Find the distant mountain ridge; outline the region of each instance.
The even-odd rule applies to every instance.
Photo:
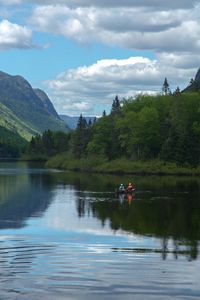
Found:
[[[13,76],[3,72],[0,72],[0,125],[3,126],[9,130],[14,131],[20,134],[23,138],[28,139],[34,134],[43,132],[48,129],[53,130],[57,130],[66,131],[69,129],[66,125],[60,118],[55,109],[53,105],[48,97],[45,92],[39,89],[33,89],[29,82],[25,79],[19,75]]]
[[[65,122],[65,124],[71,129],[75,129],[80,116],[74,116],[64,115],[62,114],[58,116]],[[90,119],[93,122],[95,118],[96,117],[92,117],[86,116],[88,117],[84,117],[88,123],[89,121]]]

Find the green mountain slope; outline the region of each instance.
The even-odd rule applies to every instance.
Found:
[[[25,139],[29,140],[31,136],[38,132],[41,133],[46,130],[49,129],[56,131],[56,130],[67,131],[68,129],[64,122],[60,119],[47,95],[41,90],[34,90],[28,82],[23,77],[19,76],[12,76],[6,73],[0,72],[0,125],[14,132],[17,132]]]
[[[14,132],[12,133],[17,133],[23,138],[26,140],[30,140],[32,136],[33,135],[34,135],[39,132],[29,126],[24,122],[19,119],[19,118],[15,116],[13,112],[4,105],[1,102],[0,104],[0,126],[3,127],[9,131]]]

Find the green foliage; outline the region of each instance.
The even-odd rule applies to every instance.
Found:
[[[169,95],[171,92],[169,86],[169,82],[168,84],[167,78],[165,78],[162,88],[162,90],[164,94],[165,95]]]
[[[112,159],[120,154],[121,152],[118,136],[118,130],[116,126],[116,117],[114,116],[105,116],[101,118],[94,124],[94,125],[92,129],[91,136],[87,146],[87,152],[89,155],[94,154],[102,155],[107,157],[108,159]]]
[[[58,154],[52,157],[47,161],[46,166],[52,168],[56,168],[69,170],[76,171],[86,171],[98,173],[119,174],[124,174],[155,175],[157,174],[162,175],[166,174],[171,175],[200,175],[200,167],[196,168],[188,167],[181,167],[174,163],[167,162],[159,160],[139,161],[131,161],[126,158],[122,158],[108,161],[105,156],[98,155],[94,155],[79,159],[76,159],[72,154],[65,152],[67,153]]]
[[[86,169],[90,167],[98,171],[107,170],[123,171],[131,169],[133,173],[135,169],[139,170],[139,168],[145,172],[149,172],[151,167],[155,172],[168,173],[176,173],[179,168],[180,173],[188,172],[193,173],[193,168],[200,165],[200,93],[180,93],[178,89],[176,93],[168,95],[146,96],[142,95],[135,98],[123,99],[123,104],[118,113],[114,109],[114,103],[110,115],[104,114],[92,124],[88,125],[85,119],[81,115],[76,129],[70,135],[69,140],[68,151],[71,152],[73,159],[79,159]],[[103,157],[107,160],[101,166],[90,163],[90,157]],[[148,168],[147,161],[154,161]],[[123,156],[123,164],[120,163]],[[167,161],[167,167],[163,164]],[[113,103],[120,99],[116,98]],[[47,144],[46,148],[50,149]],[[160,161],[165,161],[161,164]],[[139,164],[137,167],[137,160]]]
[[[35,130],[30,126],[16,116],[11,110],[1,103],[0,104],[0,126],[1,126],[15,133],[17,133],[23,138],[27,140],[30,140],[32,135],[36,134],[38,132]]]
[[[19,135],[16,133],[14,133],[5,128],[0,126],[0,158],[16,158],[20,156],[24,149],[27,142]]]
[[[0,106],[2,105],[8,109],[13,115],[16,119],[21,121],[25,124],[29,134],[29,141],[30,139],[30,135],[37,132],[41,133],[45,130],[49,129],[51,130],[55,130],[68,131],[63,121],[61,121],[55,114],[54,110],[52,113],[53,107],[49,99],[49,102],[41,96],[43,100],[35,92],[30,85],[26,80],[19,76],[9,76],[11,75],[1,73],[0,88]],[[41,92],[46,96],[45,93]]]
[[[121,112],[121,108],[119,99],[117,95],[116,95],[115,99],[113,101],[111,111],[111,115],[119,114]]]
[[[90,135],[91,121],[88,125],[86,120],[81,114],[80,116],[77,125],[77,127],[72,136],[72,151],[74,154],[76,158],[80,158],[81,156],[85,154],[86,149],[88,142],[90,138]]]
[[[33,137],[28,145],[26,152],[26,154],[33,158],[37,158],[39,157],[46,158],[61,152],[67,151],[68,149],[70,137],[70,133],[58,132],[53,132],[49,130],[47,130],[41,135],[37,134],[37,135]]]

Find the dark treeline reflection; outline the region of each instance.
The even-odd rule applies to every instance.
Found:
[[[71,200],[76,202],[77,217],[82,218],[89,215],[101,221],[102,227],[107,223],[113,231],[122,230],[128,233],[132,233],[147,236],[154,236],[161,239],[161,247],[160,251],[164,260],[169,252],[169,242],[173,241],[173,248],[172,252],[176,258],[179,254],[188,256],[189,259],[196,259],[198,255],[198,245],[200,238],[200,179],[193,177],[136,177],[132,178],[128,176],[121,177],[117,176],[104,175],[81,174],[69,172],[50,172],[41,168],[29,166],[23,169],[19,164],[19,172],[15,169],[6,166],[0,169],[0,228],[19,228],[25,225],[25,221],[32,216],[40,216],[47,208],[53,199],[55,187],[58,187],[64,190],[73,189],[76,193]],[[126,184],[131,181],[136,184],[136,194],[132,197],[118,197],[115,192],[120,183]],[[144,249],[135,249],[139,251],[144,251]]]
[[[198,252],[198,242],[200,239],[200,204],[198,200],[192,199],[190,197],[187,199],[183,198],[147,200],[139,200],[133,199],[131,202],[124,198],[124,202],[114,201],[105,201],[91,203],[91,208],[94,215],[102,221],[102,226],[108,220],[112,229],[116,230],[120,229],[142,235],[150,235],[160,237],[163,241],[162,247],[163,255],[167,255],[167,247],[168,239],[172,238],[174,242],[174,254],[179,249],[179,245],[183,244],[189,246],[191,258],[196,259]]]
[[[0,175],[0,228],[19,228],[24,226],[26,219],[35,214],[40,214],[46,210],[51,201],[51,195],[50,190],[51,180],[48,174],[33,173],[29,173],[19,174],[20,175],[12,174],[8,174],[5,176]]]
[[[135,177],[134,180],[129,177],[106,176],[85,174],[81,175],[70,173],[60,174],[60,181],[69,183],[75,186],[77,193],[77,211],[79,218],[90,214],[102,221],[102,227],[107,222],[114,231],[122,230],[140,235],[150,236],[154,236],[161,239],[161,253],[164,260],[169,252],[168,246],[169,240],[173,239],[173,248],[172,252],[176,259],[179,254],[188,256],[189,259],[196,259],[198,255],[198,243],[200,239],[200,179],[191,177]],[[122,182],[126,183],[133,180],[137,187],[135,195],[131,198],[117,196],[114,192],[116,187]]]
[[[135,183],[137,188],[141,190],[147,191],[149,190],[154,193],[162,194],[174,192],[191,192],[200,193],[200,178],[196,177],[190,177],[160,176],[134,176],[130,175],[122,176],[106,175],[85,173],[71,172],[62,172],[60,173],[52,173],[52,181],[65,185],[70,185],[74,186],[76,190],[84,191],[101,192],[114,192],[116,188],[120,185],[120,183],[128,184],[130,181]]]

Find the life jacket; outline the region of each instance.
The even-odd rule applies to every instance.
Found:
[[[120,185],[119,190],[124,190],[126,188],[122,185]]]
[[[127,190],[132,190],[134,188],[132,184],[129,184],[127,188]]]

